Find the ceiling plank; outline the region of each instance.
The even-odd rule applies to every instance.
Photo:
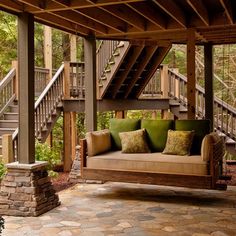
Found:
[[[151,22],[157,26],[161,29],[165,29],[166,27],[166,21],[161,14],[162,13],[158,13],[154,8],[149,5],[145,3],[141,2],[142,3],[137,3],[127,4],[128,6],[141,15]]]
[[[75,34],[79,34],[78,33],[84,36],[91,34],[91,31],[84,27],[73,23],[63,19],[57,16],[53,15],[49,13],[40,13],[42,14],[37,14],[37,16],[35,16],[36,20],[37,20],[47,25],[55,26],[66,31],[68,30],[70,32]]]
[[[144,0],[102,0],[93,1],[81,0],[70,0],[70,5],[69,3],[67,9],[64,8],[62,1],[54,0],[48,2],[43,10],[47,12],[50,11],[59,11],[75,9],[81,9],[90,8],[107,6],[116,5],[121,5],[126,3],[137,2],[143,2]],[[26,1],[30,2],[33,0],[28,0]],[[35,13],[38,13],[40,11],[35,11]]]
[[[195,12],[198,16],[203,22],[206,26],[209,26],[210,22],[209,24],[209,15],[207,10],[205,6],[202,1],[203,0],[194,1],[196,0],[187,0],[187,2]]]
[[[180,24],[183,28],[187,28],[186,25],[186,18],[183,10],[172,0],[153,0],[153,2],[169,15]]]
[[[94,32],[99,32],[100,34],[104,34],[108,33],[108,28],[104,26],[99,23],[90,20],[90,19],[83,16],[78,13],[77,13],[73,11],[64,11],[60,12],[57,12],[49,13],[55,15],[69,21],[82,26],[91,30],[96,31]]]
[[[231,4],[230,0],[220,0],[220,2],[222,6],[223,7],[228,20],[230,24],[234,24],[233,10],[231,9],[233,9]]]
[[[105,11],[114,15],[114,16],[123,20],[134,27],[138,30],[141,31],[145,31],[146,29],[146,23],[142,16],[141,16],[137,13],[126,6],[115,5],[113,6],[106,6],[101,8],[105,10]]]
[[[124,98],[127,98],[129,95],[132,89],[135,85],[143,71],[156,51],[158,47],[159,46],[153,46],[149,47],[146,47],[146,53],[144,57],[142,58],[141,59],[141,63],[140,61],[139,66],[134,75],[131,82],[129,83],[125,93]]]
[[[96,8],[92,11],[88,9],[82,9],[76,10],[85,16],[111,28],[119,32],[126,32],[127,28],[127,24],[125,22],[118,18],[98,8]]]
[[[112,91],[112,98],[115,99],[117,94],[123,83],[127,77],[131,69],[135,63],[137,59],[141,53],[144,47],[144,45],[139,45],[141,46],[134,46],[134,51],[132,55],[129,59],[128,63],[126,63],[125,68],[121,75],[120,75],[119,79],[116,83]]]
[[[22,12],[24,8],[23,8],[22,4],[15,2],[7,0],[1,0],[0,3],[0,7],[2,7],[4,9],[9,10],[13,12],[18,12],[16,13]]]

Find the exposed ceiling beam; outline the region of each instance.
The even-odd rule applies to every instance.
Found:
[[[159,13],[149,5],[145,3],[141,2],[142,3],[133,3],[127,4],[129,7],[144,17],[155,25],[159,27],[161,29],[165,29],[166,27],[166,21],[161,14],[162,13]]]
[[[34,18],[42,23],[47,24],[51,26],[57,27],[63,30],[68,31],[75,34],[79,34],[85,36],[91,34],[91,31],[84,27],[73,23],[63,19],[57,16],[53,15],[49,13],[42,13],[40,14],[36,14],[38,15]],[[53,26],[52,24],[53,21]]]
[[[110,28],[119,32],[126,32],[127,28],[127,24],[125,22],[118,18],[98,8],[94,9],[92,11],[86,8],[87,9],[84,9],[74,10],[77,11],[84,15],[86,17],[90,18],[90,19],[98,22]]]
[[[209,24],[209,15],[205,6],[202,1],[203,0],[197,0],[199,1],[193,0],[187,0],[187,2],[199,17],[204,23],[207,26],[209,26],[210,22]]]
[[[44,8],[42,10],[47,11],[45,12],[52,11],[59,11],[75,9],[82,9],[94,7],[100,7],[114,5],[118,5],[126,3],[137,2],[143,2],[144,0],[101,0],[94,1],[80,0],[70,0],[66,10],[64,6],[63,6],[65,3],[65,1],[54,0],[46,3]],[[25,0],[23,1],[32,2],[32,0],[31,0]],[[33,13],[38,13],[39,11],[37,10]]]
[[[19,4],[19,3],[7,0],[1,0],[0,3],[0,7],[2,7],[4,9],[9,10],[13,12],[22,12],[24,8],[23,8],[22,4]]]
[[[230,0],[220,0],[220,2],[222,6],[223,7],[227,18],[230,24],[234,24],[233,8],[231,3]]]
[[[112,6],[107,6],[100,8],[103,9],[109,13],[113,14],[114,16],[119,18],[122,20],[123,20],[134,27],[138,30],[141,31],[145,31],[146,29],[146,23],[144,19],[137,13],[126,6],[123,6],[116,5]]]
[[[183,10],[172,0],[153,0],[153,2],[169,15],[175,20],[183,27],[186,28],[186,18]]]

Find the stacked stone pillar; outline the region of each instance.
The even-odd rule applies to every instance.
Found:
[[[17,162],[6,165],[7,169],[7,173],[4,177],[1,183],[0,202],[0,215],[25,216],[37,216],[46,212],[56,207],[60,204],[58,196],[53,188],[51,181],[46,169],[47,162],[37,162],[33,164],[20,164]]]

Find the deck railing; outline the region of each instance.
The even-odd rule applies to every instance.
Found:
[[[15,68],[14,68],[10,70],[10,71],[3,80],[0,81],[0,117],[2,116],[4,112],[8,107],[14,100],[16,97],[15,88],[16,72]]]
[[[214,99],[214,122],[215,128],[234,140],[236,140],[236,109],[215,96]],[[187,106],[187,78],[184,76],[170,69],[168,70],[169,90],[169,96],[175,99],[180,102],[183,106]],[[205,118],[205,90],[201,86],[197,85],[196,88],[196,115],[200,118]]]

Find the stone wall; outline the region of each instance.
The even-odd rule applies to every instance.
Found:
[[[46,168],[47,163],[43,162],[37,162],[37,163],[29,165],[15,163],[11,163],[7,165],[7,173],[4,177],[1,183],[0,202],[0,215],[26,216],[37,216],[46,212],[52,209],[60,204],[58,196],[53,188],[50,178],[48,175]]]

